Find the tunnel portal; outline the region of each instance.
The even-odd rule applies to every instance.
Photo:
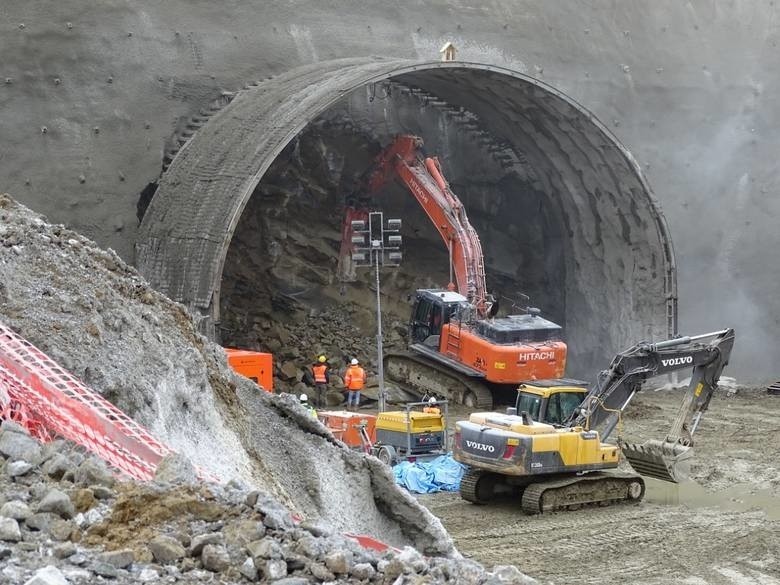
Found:
[[[565,327],[573,375],[586,375],[624,345],[639,339],[658,339],[677,332],[675,256],[665,220],[633,157],[585,108],[540,81],[506,69],[472,63],[410,63],[406,61],[342,60],[304,67],[243,90],[188,141],[171,162],[143,218],[137,247],[137,266],[154,286],[204,317],[205,330],[235,344],[251,344],[258,323],[273,318],[281,299],[304,300],[311,305],[349,301],[372,308],[369,277],[347,286],[335,279],[344,198],[379,150],[398,133],[414,133],[424,138],[428,155],[438,156],[453,190],[461,198],[483,242],[489,290],[499,295],[505,312],[524,306],[524,298]],[[404,220],[405,258],[402,267],[385,278],[386,311],[401,322],[409,316],[405,296],[417,288],[445,285],[449,278],[446,248],[413,198],[398,185],[381,192],[377,207]]]

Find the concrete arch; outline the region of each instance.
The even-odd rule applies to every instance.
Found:
[[[501,67],[465,62],[412,62],[404,60],[349,59],[304,66],[242,91],[184,146],[165,173],[141,225],[136,246],[136,260],[139,270],[156,288],[208,318],[206,322],[218,321],[220,281],[227,250],[245,205],[271,163],[305,126],[347,95],[370,84],[389,80],[417,87],[478,115],[490,132],[509,143],[535,168],[539,185],[563,210],[562,218],[568,238],[567,270],[572,274],[568,288],[567,328],[575,333],[581,346],[603,344],[607,338],[612,346],[637,337],[662,337],[676,332],[676,271],[674,253],[667,224],[634,158],[589,111],[554,88],[528,76]]]

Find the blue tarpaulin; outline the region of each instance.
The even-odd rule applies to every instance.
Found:
[[[431,493],[441,491],[458,491],[466,467],[453,459],[451,455],[447,454],[428,461],[409,462],[405,460],[393,467],[393,471],[396,483],[412,492],[419,493]]]

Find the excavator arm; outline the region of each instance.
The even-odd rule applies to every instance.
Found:
[[[390,181],[397,179],[405,185],[419,203],[442,237],[449,252],[451,269],[454,274],[457,291],[468,299],[475,307],[480,318],[490,314],[492,302],[487,293],[483,255],[480,241],[475,229],[471,226],[462,203],[452,191],[444,178],[437,158],[424,156],[422,138],[410,135],[400,135],[376,157],[370,170],[361,182],[360,191],[369,195],[375,194]],[[358,218],[360,211],[347,207],[342,233],[341,274],[349,273],[347,256],[351,253],[351,220]]]
[[[668,481],[679,481],[687,473],[692,452],[693,437],[702,415],[708,407],[723,369],[727,365],[733,346],[735,335],[733,328],[696,336],[672,339],[653,344],[641,343],[617,355],[607,370],[603,371],[584,399],[579,409],[573,413],[569,426],[578,426],[599,431],[602,440],[606,440],[615,428],[622,413],[647,379],[692,367],[691,379],[672,427],[663,441],[652,440],[642,444],[622,444],[621,448],[624,455],[638,472]]]

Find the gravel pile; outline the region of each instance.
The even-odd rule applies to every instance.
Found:
[[[497,567],[491,574],[472,561],[441,557],[427,558],[411,548],[380,553],[367,550],[323,525],[310,522],[297,523],[288,510],[267,493],[232,482],[225,485],[196,484],[193,465],[178,454],[162,461],[154,483],[118,482],[102,462],[83,453],[76,445],[60,440],[42,446],[17,425],[5,421],[0,429],[0,581],[14,585],[54,585],[101,582],[124,583],[235,583],[258,582],[294,585],[313,583],[451,583],[466,584],[535,583],[512,567]]]
[[[328,526],[331,530],[373,535],[397,547],[411,545],[428,555],[456,555],[452,541],[436,518],[395,485],[391,474],[378,460],[349,451],[300,407],[291,395],[270,395],[228,369],[222,349],[201,337],[186,309],[151,289],[132,267],[125,265],[114,252],[101,250],[93,242],[61,226],[51,225],[7,196],[0,195],[0,319],[125,411],[165,443],[226,481],[233,478],[269,493],[300,517]]]

